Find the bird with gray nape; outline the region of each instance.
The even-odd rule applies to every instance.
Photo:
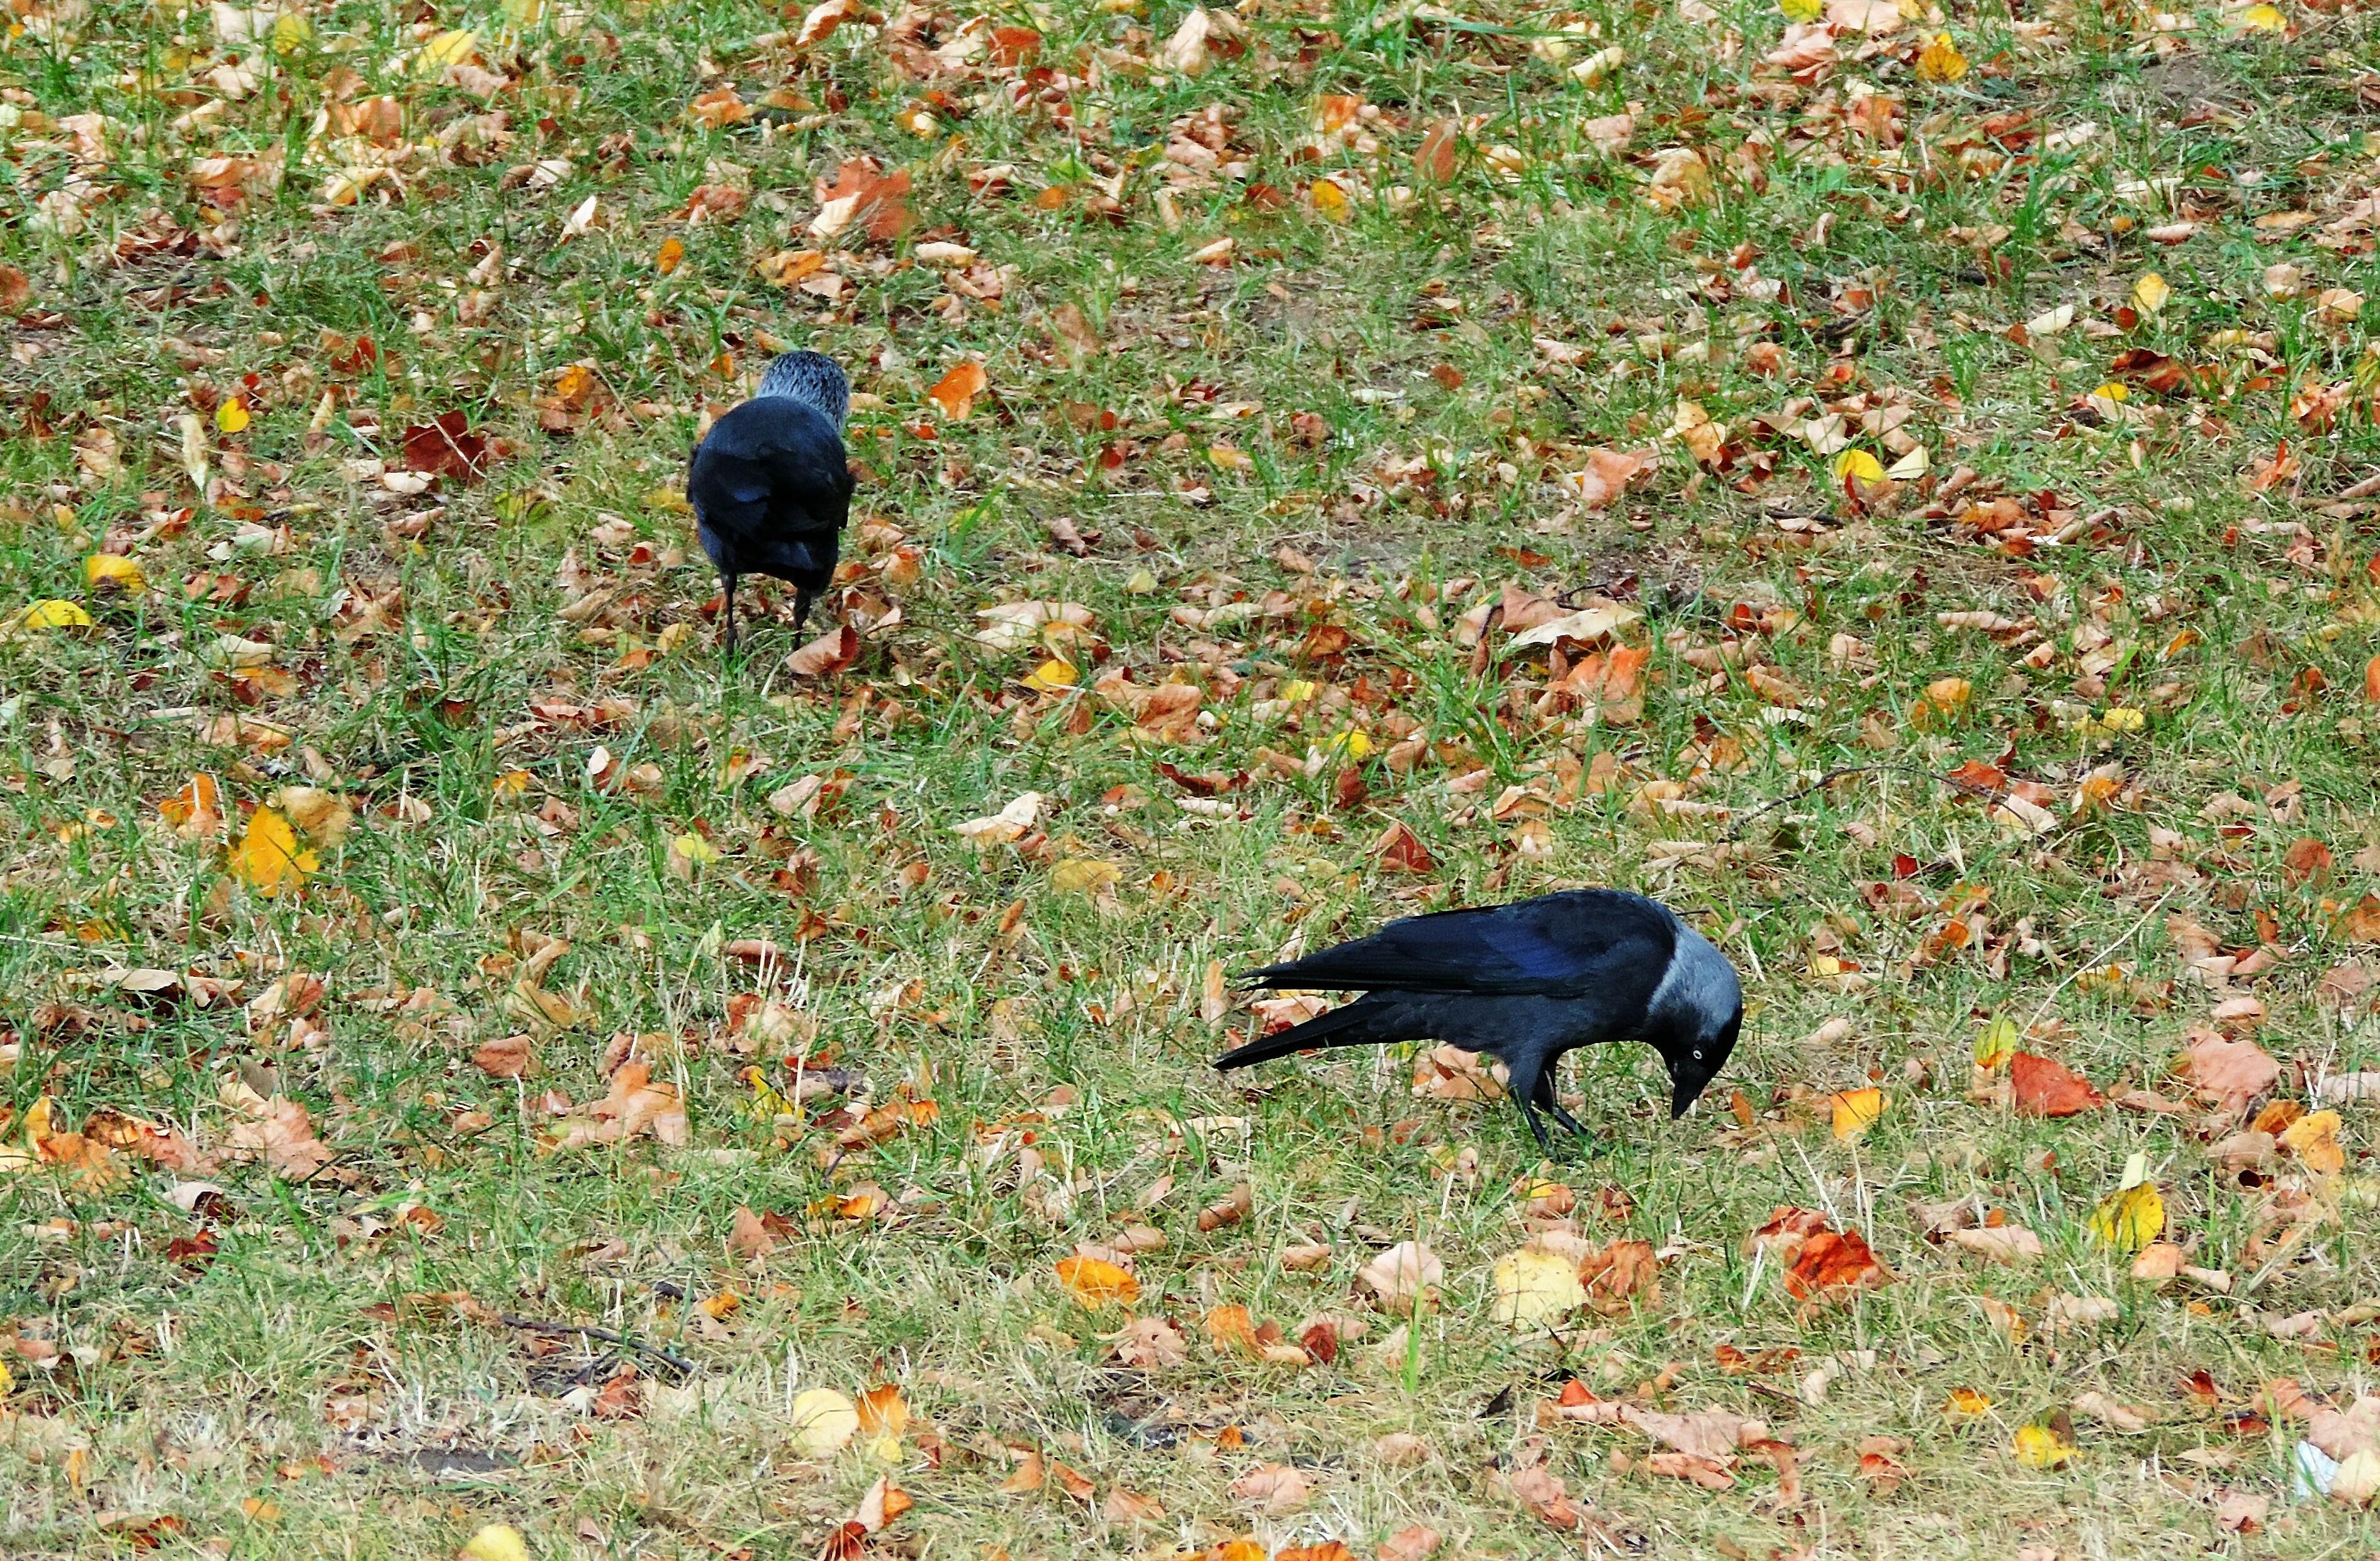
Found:
[[[1503,1061],[1521,1116],[1542,1147],[1551,1148],[1539,1109],[1584,1139],[1587,1131],[1557,1100],[1554,1071],[1561,1054],[1584,1045],[1634,1041],[1654,1046],[1670,1079],[1670,1116],[1682,1116],[1729,1058],[1739,1039],[1744,1010],[1739,976],[1721,951],[1661,903],[1624,890],[1565,891],[1497,907],[1452,910],[1396,921],[1372,934],[1293,961],[1259,969],[1242,978],[1247,985],[1268,990],[1357,990],[1363,996],[1274,1035],[1255,1040],[1216,1060],[1225,1071],[1309,1049],[1437,1040]]]
[[[832,584],[854,486],[842,437],[849,403],[849,382],[835,361],[813,350],[782,354],[771,362],[756,396],[717,420],[693,454],[686,488],[701,544],[721,576],[724,593],[722,648],[731,658],[736,649],[735,592],[741,576],[758,573],[788,581],[795,588],[795,628],[807,618],[814,597]]]

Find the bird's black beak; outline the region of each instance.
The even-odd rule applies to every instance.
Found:
[[[1696,1079],[1690,1072],[1673,1075],[1670,1111],[1672,1121],[1682,1117],[1703,1092],[1708,1082],[1707,1079]]]

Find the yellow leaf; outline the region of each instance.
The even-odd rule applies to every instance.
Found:
[[[1360,762],[1376,750],[1376,745],[1367,734],[1358,729],[1349,728],[1333,736],[1328,746],[1330,751]]]
[[[831,1388],[807,1388],[793,1398],[788,1416],[795,1444],[808,1457],[825,1457],[844,1448],[859,1430],[859,1413],[851,1399]]]
[[[2160,1194],[2153,1183],[2143,1182],[2117,1191],[2102,1201],[2086,1227],[2102,1245],[2122,1253],[2137,1253],[2160,1238],[2165,1227],[2165,1211]]]
[[[526,795],[533,780],[531,774],[524,770],[513,770],[498,775],[492,784],[492,796],[500,799],[517,799]]]
[[[1076,668],[1062,660],[1053,658],[1045,661],[1022,680],[1026,686],[1041,692],[1054,692],[1075,687],[1080,679]]]
[[[448,66],[468,63],[478,54],[478,39],[472,30],[450,29],[435,34],[423,47],[416,61],[416,73],[420,79],[433,80],[440,79]]]
[[[1068,893],[1091,893],[1112,886],[1121,881],[1122,871],[1115,863],[1094,858],[1070,858],[1058,861],[1051,870],[1050,883],[1054,890]]]
[[[1954,81],[1963,77],[1969,69],[1969,60],[1956,46],[1949,33],[1937,33],[1921,51],[1917,62],[1917,73],[1922,80],[1938,83]]]
[[[1945,1406],[1945,1413],[1956,1417],[1973,1417],[1982,1415],[1991,1408],[1992,1400],[1984,1393],[1970,1387],[1960,1387],[1952,1390]]]
[[[1871,1087],[1836,1093],[1832,1097],[1832,1133],[1840,1141],[1859,1139],[1878,1120],[1889,1103],[1889,1097],[1881,1091]]]
[[[1301,678],[1292,678],[1283,681],[1279,688],[1279,698],[1286,702],[1295,703],[1314,698],[1318,690],[1318,685],[1312,680]]]
[[[1587,1302],[1588,1296],[1577,1274],[1575,1261],[1531,1248],[1512,1252],[1499,1260],[1490,1270],[1496,1295],[1492,1314],[1495,1321],[1521,1328],[1543,1327]]]
[[[1824,11],[1823,0],[1779,0],[1778,10],[1790,22],[1801,24],[1815,21]]]
[[[2108,709],[2100,718],[2100,725],[2108,731],[2122,734],[2135,734],[2146,728],[2147,719],[2143,712],[2131,707],[2116,706]]]
[[[710,841],[698,834],[689,833],[674,837],[671,846],[672,854],[694,865],[710,865],[723,860],[722,853]]]
[[[251,816],[242,839],[231,853],[227,867],[233,876],[247,884],[265,897],[274,897],[286,888],[301,884],[306,874],[317,871],[320,866],[313,852],[298,848],[295,830],[285,815],[271,808],[259,808]]]
[[[44,632],[56,629],[91,628],[93,621],[86,611],[75,603],[59,598],[35,602],[12,618],[6,627],[6,632]]]
[[[1342,222],[1347,219],[1349,205],[1345,192],[1338,184],[1329,179],[1319,179],[1310,187],[1310,198],[1317,214],[1328,221]]]
[[[117,554],[99,553],[89,555],[83,564],[87,586],[95,591],[111,588],[131,594],[139,594],[146,590],[145,577],[137,564],[128,557]]]
[[[1097,1311],[1116,1303],[1129,1304],[1140,1295],[1136,1277],[1117,1265],[1098,1258],[1075,1256],[1058,1261],[1056,1267],[1058,1278],[1076,1302],[1087,1310]]]
[[[310,18],[301,12],[284,12],[276,18],[271,32],[271,45],[273,52],[285,57],[298,53],[312,41],[314,30]]]
[[[480,1529],[463,1548],[462,1555],[473,1561],[530,1561],[529,1554],[520,1531],[507,1524],[490,1524]]]
[[[2120,382],[2107,381],[2094,389],[2091,395],[2095,397],[2120,403],[2129,400],[2129,387]]]
[[[536,26],[542,18],[545,9],[544,0],[504,0],[501,9],[506,19],[516,27],[525,29]]]
[[[215,423],[220,432],[226,434],[236,434],[242,432],[249,425],[250,416],[242,400],[236,396],[220,401],[215,411]]]
[[[2076,1447],[2045,1425],[2027,1425],[2019,1429],[2014,1437],[2014,1451],[2018,1461],[2025,1467],[2034,1469],[2054,1469],[2066,1464],[2075,1455]]]
[[[2134,283],[2131,295],[2133,304],[2142,313],[2153,316],[2160,312],[2171,296],[2171,289],[2160,274],[2153,271],[2144,274]]]
[[[2270,4],[2259,4],[2250,6],[2238,17],[2236,26],[2243,30],[2287,31],[2286,18],[2279,8]]]
[[[1978,1032],[1973,1046],[1973,1062],[1979,1067],[1997,1069],[2018,1049],[2020,1031],[2015,1020],[2003,1015],[1995,1018]]]
[[[1836,457],[1831,469],[1835,481],[1840,482],[1852,479],[1864,484],[1880,483],[1886,480],[1885,470],[1876,457],[1864,450],[1848,447]]]
[[[661,246],[654,262],[655,269],[662,275],[672,274],[682,263],[685,254],[685,246],[681,240],[672,237]]]
[[[2342,1119],[2337,1111],[2325,1109],[2308,1114],[2290,1125],[2280,1136],[2280,1141],[2309,1169],[2325,1176],[2338,1174],[2345,1166],[2345,1153],[2338,1137]]]

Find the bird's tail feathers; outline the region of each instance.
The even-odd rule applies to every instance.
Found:
[[[761,397],[782,396],[799,401],[827,417],[841,433],[847,416],[850,392],[848,380],[841,367],[823,354],[805,349],[781,354],[771,362],[758,392]]]
[[[1253,1041],[1216,1059],[1215,1067],[1227,1071],[1309,1049],[1388,1044],[1418,1038],[1394,1005],[1362,998],[1274,1034]]]

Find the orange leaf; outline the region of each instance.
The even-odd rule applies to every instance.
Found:
[[[674,237],[665,240],[660,248],[654,262],[655,269],[662,275],[672,274],[682,262],[686,252],[683,241]]]
[[[1830,1292],[1876,1287],[1890,1282],[1892,1277],[1860,1234],[1822,1229],[1807,1237],[1786,1274],[1786,1290],[1796,1299],[1808,1299]]]
[[[2019,1051],[2009,1059],[2015,1109],[2022,1115],[2050,1117],[2075,1116],[2104,1105],[2105,1098],[2089,1080],[2051,1059]]]
[[[1099,1259],[1075,1256],[1060,1260],[1056,1265],[1057,1276],[1077,1303],[1088,1310],[1099,1310],[1115,1303],[1128,1304],[1138,1298],[1139,1286],[1133,1274],[1113,1263]]]
[[[1428,131],[1415,155],[1415,165],[1417,177],[1426,182],[1444,184],[1451,181],[1456,174],[1459,128],[1453,121],[1439,121]]]
[[[2320,839],[2309,836],[2300,838],[2289,846],[2284,859],[2285,872],[2293,884],[2302,884],[2311,882],[2327,882],[2335,860],[2330,848]]]
[[[219,786],[214,776],[205,773],[194,774],[180,791],[158,803],[159,813],[183,838],[197,838],[224,834],[225,825]]]
[[[941,409],[945,415],[954,421],[961,421],[969,415],[975,398],[984,393],[988,386],[988,378],[981,365],[969,360],[952,368],[927,394]]]
[[[2367,663],[2364,672],[2364,689],[2367,699],[2380,704],[2380,655],[2375,655]]]

